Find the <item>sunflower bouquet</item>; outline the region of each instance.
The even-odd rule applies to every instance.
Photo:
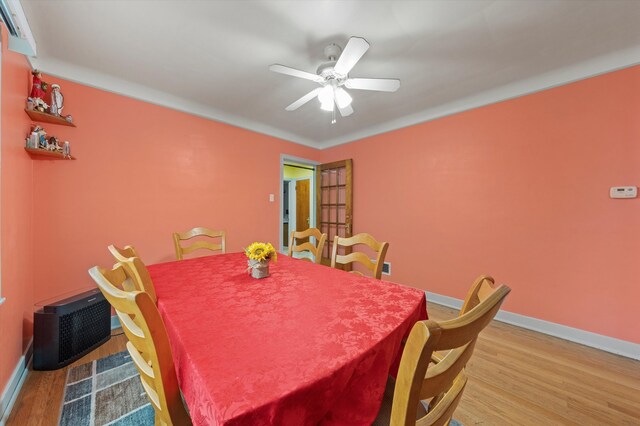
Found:
[[[277,259],[277,252],[271,243],[265,243],[255,242],[245,249],[245,254],[249,260],[248,261],[248,270],[254,278],[264,278],[269,276],[269,261],[273,259],[274,263]]]
[[[255,242],[245,249],[245,253],[247,257],[251,260],[255,260],[260,262],[272,260],[277,261],[277,253],[275,249],[271,243],[265,243]]]

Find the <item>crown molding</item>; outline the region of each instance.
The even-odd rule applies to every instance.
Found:
[[[325,149],[426,122],[480,107],[500,102],[557,87],[640,64],[640,45],[635,47],[614,52],[542,74],[492,89],[408,116],[332,139],[322,143],[321,149]]]
[[[117,78],[93,69],[83,67],[54,59],[38,57],[40,58],[28,58],[32,68],[37,69],[48,75],[112,93],[153,104],[229,125],[313,148],[318,148],[317,143],[292,133],[267,125],[223,112],[212,107],[136,83]]]
[[[226,113],[208,106],[158,90],[107,75],[95,70],[49,58],[29,58],[31,65],[49,75],[61,78],[91,87],[227,124],[309,147],[321,150],[441,118],[476,108],[538,92],[640,64],[640,45],[604,55],[533,77],[521,80],[413,114],[322,142],[313,140],[258,122]]]

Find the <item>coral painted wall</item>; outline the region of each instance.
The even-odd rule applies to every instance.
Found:
[[[5,27],[1,26],[2,35],[1,122],[1,155],[0,172],[1,198],[0,202],[1,212],[1,287],[0,294],[7,299],[0,307],[0,393],[1,395],[20,358],[26,350],[32,334],[33,292],[33,271],[34,265],[32,217],[33,204],[32,195],[32,175],[33,163],[23,149],[25,136],[28,132],[30,125],[29,119],[23,110],[30,85],[30,68],[24,56],[8,51]]]
[[[323,151],[323,162],[352,157],[354,174],[354,232],[368,232],[390,243],[388,259],[393,264],[391,280],[461,299],[478,274],[492,274],[499,282],[508,283],[513,289],[504,306],[506,310],[630,341],[640,342],[637,302],[640,298],[640,199],[614,200],[609,198],[610,186],[640,185],[640,66],[630,68],[358,141]]]
[[[391,244],[387,259],[393,263],[391,280],[461,299],[477,274],[489,273],[514,288],[505,306],[507,310],[631,341],[640,342],[634,306],[639,297],[640,200],[612,200],[607,197],[610,185],[640,185],[640,66],[473,110],[322,151],[306,147],[45,75],[45,81],[61,83],[66,113],[72,114],[78,128],[45,125],[48,133],[70,141],[76,161],[31,159],[21,148],[30,123],[22,110],[29,85],[29,67],[22,56],[2,50],[2,295],[8,299],[0,308],[0,390],[4,387],[31,337],[32,303],[93,285],[85,271],[94,265],[111,265],[107,244],[134,244],[148,264],[174,259],[171,232],[202,225],[227,230],[227,251],[238,251],[253,240],[278,241],[280,154],[327,162],[347,158],[354,159],[354,232],[369,232]],[[277,195],[274,203],[268,202],[270,193]]]
[[[35,252],[40,264],[35,273],[35,293],[40,298],[48,298],[72,290],[93,285],[86,271],[94,265],[110,265],[112,261],[106,249],[109,244],[134,245],[147,264],[175,259],[172,237],[173,231],[185,231],[195,226],[227,230],[227,252],[237,252],[256,239],[278,243],[280,154],[285,154],[315,160],[320,151],[238,128],[48,76],[46,81],[58,82],[65,97],[65,112],[73,116],[78,128],[48,126],[49,132],[69,141],[76,161],[34,160],[34,228],[36,237]],[[276,202],[269,202],[269,194],[276,194]]]

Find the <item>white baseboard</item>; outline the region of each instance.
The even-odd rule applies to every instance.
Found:
[[[111,316],[111,330],[113,330],[121,327],[119,319],[117,316],[118,315],[115,315]]]
[[[32,341],[31,341],[25,354],[20,357],[12,374],[7,384],[0,397],[0,426],[4,426],[10,414],[14,404],[27,376],[28,370],[28,365],[31,360],[31,350]],[[28,355],[30,359],[26,359]]]
[[[495,319],[499,321],[563,339],[640,361],[640,344],[622,340],[575,328],[506,311],[500,309]],[[459,299],[430,292],[425,292],[427,296],[427,301],[459,310],[462,307],[463,301]]]
[[[31,353],[30,349],[32,344],[32,340],[28,345],[28,349],[25,355],[21,356],[0,398],[0,426],[4,426],[11,412],[11,410],[26,378],[28,370],[27,366],[31,360]],[[115,315],[111,317],[111,330],[120,328],[120,323],[118,317]],[[27,355],[29,355],[29,359],[27,359]]]
[[[28,344],[28,349],[25,355],[21,356],[7,384],[0,397],[0,426],[4,426],[7,420],[19,393],[26,378],[28,370],[27,366],[31,360],[31,349],[32,341]],[[111,316],[111,329],[120,328],[120,323],[118,317],[114,315],[115,316]],[[30,359],[26,359],[28,355]]]

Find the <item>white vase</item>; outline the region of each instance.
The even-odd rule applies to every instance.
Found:
[[[260,261],[249,259],[248,262],[249,269],[251,270],[251,277],[258,279],[265,278],[269,276],[269,261]]]

